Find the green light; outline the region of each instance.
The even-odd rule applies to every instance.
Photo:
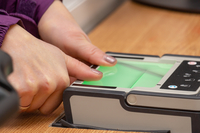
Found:
[[[84,81],[83,84],[88,85],[105,86],[109,86],[125,88],[144,87],[154,87],[170,69],[173,65],[174,64],[156,63],[152,62],[136,61],[122,61],[120,60],[115,66],[111,67],[109,67],[101,66],[97,69],[103,73],[103,77],[101,80],[97,81]]]

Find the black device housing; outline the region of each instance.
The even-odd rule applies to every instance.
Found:
[[[141,92],[132,90],[128,93],[123,91],[112,91],[117,88],[115,88],[102,86],[96,86],[74,84],[74,87],[73,85],[64,90],[63,96],[64,114],[61,119],[58,120],[57,123],[54,123],[53,126],[62,127],[73,128],[77,128],[107,130],[131,131],[141,132],[162,133],[175,133],[170,131],[170,129],[156,130],[130,130],[112,129],[101,127],[96,127],[88,125],[82,125],[74,123],[73,118],[72,110],[70,100],[73,96],[80,96],[98,98],[115,99],[119,100],[120,105],[123,109],[124,110],[128,112],[150,114],[159,115],[187,117],[191,119],[191,133],[199,133],[200,131],[200,125],[199,127],[200,119],[200,110],[187,110],[174,108],[170,108],[154,107],[132,105],[128,104],[126,99],[129,94],[134,94],[147,96],[166,97],[179,98],[188,99],[192,99],[199,100],[200,98],[199,92],[197,95],[185,96],[177,94],[162,94],[157,93],[154,94],[146,92]],[[168,56],[186,58],[194,58],[199,59],[200,57],[196,56],[178,55],[174,55],[167,54],[162,56]],[[159,56],[145,55],[126,54],[122,53],[114,53],[114,54],[121,55],[133,55],[133,57],[137,56],[141,57],[144,56],[154,57],[158,57]],[[109,54],[113,54],[112,52],[106,52]],[[80,110],[81,112],[81,108],[80,106]],[[104,110],[105,112],[105,109],[101,109]]]
[[[68,127],[72,128],[76,128],[83,127],[83,125],[81,125],[73,127],[73,122],[71,110],[70,101],[70,97],[74,95],[86,96],[91,97],[101,97],[115,99],[119,99],[120,101],[120,103],[124,110],[131,112],[138,112],[143,113],[158,114],[170,115],[179,116],[184,116],[191,117],[192,123],[191,122],[192,128],[192,133],[199,133],[200,131],[200,125],[199,127],[200,119],[200,112],[198,111],[194,111],[174,110],[170,109],[154,108],[145,107],[135,106],[130,106],[126,103],[125,98],[126,100],[126,93],[124,92],[119,92],[103,90],[96,90],[86,89],[72,88],[70,87],[66,89],[63,94],[63,101],[65,113],[65,120],[62,121],[61,125],[66,122],[68,123]],[[161,131],[162,130],[153,131],[149,130],[145,130],[145,131],[141,129],[140,131],[136,130],[130,130],[132,131],[141,132],[160,133],[170,133],[170,130],[164,129]],[[96,127],[84,126],[84,128],[89,129],[94,129],[113,130],[118,130],[116,129],[108,129],[101,127]],[[125,131],[131,131],[129,130],[122,130]]]

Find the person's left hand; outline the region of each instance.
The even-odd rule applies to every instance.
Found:
[[[8,76],[8,80],[18,93],[20,98],[20,106],[21,112],[32,112],[38,110],[44,114],[50,114],[59,106],[62,101],[62,94],[65,89],[70,85],[69,76],[77,78],[81,80],[98,80],[102,78],[102,73],[67,55],[58,48],[41,40],[36,38],[29,33],[20,26],[16,24],[10,27],[5,36],[1,49],[7,53],[12,57],[13,67],[13,72]]]
[[[92,64],[98,65],[109,66],[114,66],[117,62],[115,58],[112,57],[107,55],[102,51],[98,48],[92,44],[88,37],[82,30],[73,18],[69,12],[61,2],[57,0],[55,0],[53,3],[47,10],[42,17],[38,24],[39,30],[40,35],[43,40],[54,45],[58,47],[67,54],[84,62],[88,62]]]

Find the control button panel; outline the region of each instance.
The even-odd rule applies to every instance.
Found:
[[[179,66],[166,81],[161,87],[160,89],[165,89],[189,91],[195,91],[199,88],[200,84],[200,62],[196,61],[183,61]]]

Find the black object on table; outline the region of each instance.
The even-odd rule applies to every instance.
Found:
[[[5,121],[18,112],[19,106],[19,98],[17,93],[14,89],[9,83],[7,80],[7,76],[12,72],[12,61],[10,56],[4,52],[0,50],[0,125],[1,125],[6,122]]]

